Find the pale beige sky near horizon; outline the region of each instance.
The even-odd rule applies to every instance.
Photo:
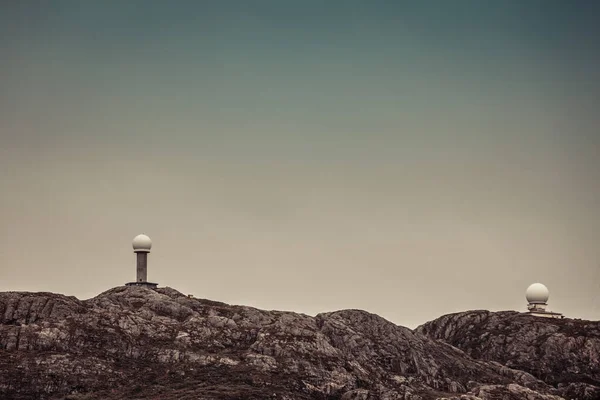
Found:
[[[0,66],[0,291],[51,291],[86,299],[135,278],[135,260],[130,241],[139,233],[147,233],[155,242],[149,258],[149,280],[205,299],[312,314],[357,307],[411,328],[444,314],[473,309],[526,311],[525,290],[530,283],[541,281],[550,288],[549,309],[577,318],[600,320],[600,138],[599,134],[600,54],[593,11],[558,3],[540,8],[507,1],[503,6],[474,7],[471,1],[435,9],[406,2],[347,3],[343,8],[313,4],[226,7],[188,4],[177,7],[158,2],[142,10],[113,2],[83,5],[66,1],[38,8],[25,1],[0,13],[0,50],[8,61]]]

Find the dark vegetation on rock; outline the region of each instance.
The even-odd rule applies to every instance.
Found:
[[[86,301],[51,293],[0,292],[0,399],[17,399],[283,399],[365,400],[370,399],[524,399],[597,398],[598,370],[598,323],[575,321],[539,321],[513,313],[490,313],[474,312],[442,317],[413,331],[361,310],[346,310],[322,314],[312,317],[291,312],[267,311],[188,297],[170,288],[117,287]],[[505,356],[504,351],[525,351],[524,355]],[[513,349],[508,344],[516,342],[525,343]],[[490,318],[500,322],[486,326]],[[559,364],[569,361],[561,370]]]

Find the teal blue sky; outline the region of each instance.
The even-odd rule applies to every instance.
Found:
[[[344,308],[362,308],[411,327],[442,314],[467,309],[525,309],[524,289],[537,280],[551,288],[550,308],[576,318],[600,319],[600,30],[600,6],[594,1],[158,1],[58,1],[3,2],[0,12],[0,290],[54,291],[86,298],[132,279],[135,271],[129,240],[143,231],[155,242],[148,278],[199,297],[272,309],[289,309],[310,314]]]

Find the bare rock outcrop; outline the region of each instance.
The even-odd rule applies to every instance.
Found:
[[[421,400],[443,398],[466,398],[481,399],[514,398],[520,393],[531,399],[556,399],[560,390],[536,378],[532,373],[501,363],[472,357],[463,350],[360,310],[346,310],[310,316],[291,312],[267,311],[187,297],[171,288],[117,287],[86,301],[50,293],[0,292],[0,398],[5,399],[266,399]]]
[[[509,312],[470,311],[442,316],[417,328],[416,331],[432,338],[441,340],[462,350],[470,356],[476,359],[496,362],[513,369],[523,371],[557,388],[559,393],[566,398],[583,399],[600,399],[600,322],[567,319],[553,319],[537,317],[525,313]]]

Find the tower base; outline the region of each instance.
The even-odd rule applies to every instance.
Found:
[[[554,312],[546,311],[541,311],[537,310],[535,311],[531,311],[527,314],[532,315],[537,317],[552,318],[565,318],[562,314]]]
[[[537,302],[535,303],[529,303],[527,307],[530,315],[541,317],[550,318],[565,318],[562,314],[546,310],[547,304],[545,303]]]
[[[142,286],[152,288],[156,288],[158,284],[159,283],[143,282],[131,282],[124,284],[127,286]]]

